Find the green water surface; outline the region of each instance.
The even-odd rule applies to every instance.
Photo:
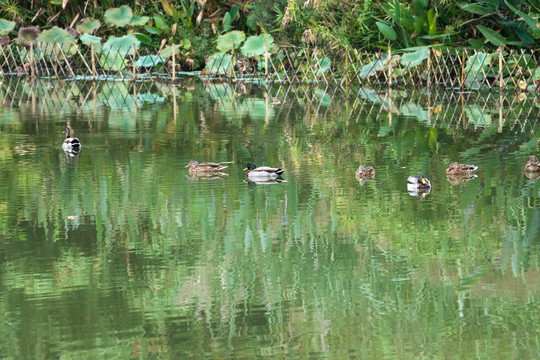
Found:
[[[3,79],[0,116],[0,357],[8,359],[202,359],[304,358],[365,359],[532,359],[540,356],[540,182],[526,177],[522,169],[532,153],[540,156],[539,100],[486,94],[468,94],[444,89],[440,92],[358,89],[323,89],[312,86],[289,88],[207,84],[188,79],[176,86],[144,83],[32,83]],[[248,162],[284,168],[283,182],[268,184],[247,183],[242,170]],[[223,177],[213,179],[190,177],[185,165],[192,159],[203,161],[230,161]],[[448,180],[444,171],[453,160],[478,165],[477,177],[459,185]],[[432,183],[431,193],[420,197],[407,193],[407,176],[423,173]],[[79,156],[67,156],[62,150],[63,128],[69,124],[83,145]],[[374,166],[375,179],[361,182],[353,176],[359,164]]]

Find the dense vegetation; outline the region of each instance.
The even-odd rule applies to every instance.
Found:
[[[41,31],[56,27],[65,29],[75,38],[83,33],[88,34],[85,41],[90,43],[88,36],[105,38],[133,33],[142,44],[159,48],[169,44],[180,44],[177,51],[182,53],[183,63],[192,68],[201,68],[205,61],[204,57],[219,50],[224,53],[239,48],[246,35],[271,35],[271,43],[317,46],[329,48],[346,47],[372,51],[386,48],[390,44],[394,50],[422,46],[444,45],[476,48],[499,46],[527,48],[538,48],[540,35],[538,20],[540,9],[540,0],[491,0],[480,2],[469,0],[460,1],[438,0],[375,1],[283,0],[272,2],[261,0],[234,2],[210,0],[173,0],[125,2],[112,0],[90,3],[70,0],[27,1],[0,0],[0,34],[4,35],[3,44],[11,40],[26,43],[36,38]],[[226,41],[229,45],[220,47],[219,38],[235,31]],[[257,42],[271,46],[267,40],[250,38],[252,48]]]

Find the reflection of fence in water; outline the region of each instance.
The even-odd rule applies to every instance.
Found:
[[[31,106],[35,113],[58,113],[83,112],[96,113],[105,109],[132,112],[136,112],[146,104],[173,104],[176,116],[178,96],[187,89],[194,90],[198,84],[205,95],[218,106],[219,111],[230,117],[240,118],[244,116],[257,117],[267,121],[275,117],[287,117],[296,105],[302,109],[304,123],[308,123],[315,118],[330,118],[343,113],[343,109],[347,109],[347,119],[357,122],[366,117],[372,118],[387,117],[390,123],[398,116],[411,116],[430,126],[442,126],[460,128],[488,126],[497,121],[500,130],[505,123],[518,132],[532,131],[539,121],[539,98],[522,93],[515,94],[439,91],[441,92],[410,91],[391,89],[376,89],[358,86],[349,88],[347,92],[341,87],[317,87],[306,85],[292,85],[280,83],[265,87],[249,83],[200,83],[194,79],[184,82],[181,89],[159,81],[120,81],[96,82],[88,80],[80,81],[57,81],[39,80],[29,81],[21,77],[8,77],[0,85],[0,93],[3,107]]]
[[[222,80],[247,83],[260,82],[270,83],[275,82],[294,84],[317,83],[347,87],[354,84],[369,85],[391,85],[395,87],[421,87],[441,86],[454,89],[513,89],[535,91],[540,87],[539,53],[532,50],[500,50],[488,53],[465,49],[419,49],[415,52],[399,54],[395,52],[377,53],[360,52],[355,49],[324,50],[316,48],[281,47],[276,52],[257,60],[236,54],[231,58],[222,56],[220,61],[213,61],[199,76],[209,81]],[[183,73],[178,71],[179,61],[171,54],[161,54],[154,49],[145,47],[120,48],[115,52],[95,52],[93,46],[79,45],[64,46],[50,43],[37,43],[29,49],[15,43],[0,47],[0,65],[3,75],[29,75],[40,78],[92,80],[137,79],[159,78],[173,80]]]

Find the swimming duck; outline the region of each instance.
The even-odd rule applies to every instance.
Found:
[[[203,163],[199,163],[195,160],[191,160],[185,167],[186,168],[190,167],[189,168],[189,173],[191,174],[210,173],[217,173],[226,168],[228,167],[221,164],[223,163],[207,162]]]
[[[457,162],[452,162],[446,172],[447,175],[461,175],[470,174],[475,171],[478,167],[474,165],[460,164]]]
[[[251,180],[255,180],[274,179],[280,176],[285,170],[283,169],[263,166],[261,167],[256,167],[256,165],[252,163],[248,163],[246,169],[244,169],[246,178]]]
[[[66,138],[63,142],[62,147],[65,152],[68,152],[74,150],[79,150],[81,146],[81,144],[78,138],[74,137],[72,139],[70,129],[67,125],[64,130],[66,134]]]
[[[524,171],[527,172],[540,172],[540,163],[535,155],[531,155],[530,159],[525,166]]]
[[[416,189],[427,189],[431,188],[431,184],[429,180],[422,174],[418,174],[420,175],[417,177],[413,176],[409,176],[407,182],[407,187],[409,191],[413,191]]]
[[[375,171],[373,167],[369,166],[365,167],[364,165],[360,165],[355,174],[357,178],[360,177],[372,177],[375,175]]]

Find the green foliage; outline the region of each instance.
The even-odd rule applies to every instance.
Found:
[[[397,35],[393,28],[390,26],[381,22],[377,22],[376,24],[379,29],[379,30],[388,40],[392,41],[396,40],[397,36]]]
[[[245,33],[241,31],[232,31],[218,37],[216,47],[222,52],[226,52],[238,48],[242,42],[246,39]]]
[[[112,36],[102,46],[102,51],[99,59],[102,66],[107,70],[120,71],[126,68],[127,64],[126,56],[132,53],[134,45],[137,50],[140,46],[140,42],[135,35],[130,33],[119,38]]]
[[[158,56],[154,55],[150,54],[152,55],[146,55],[139,58],[136,62],[135,66],[139,68],[142,67],[153,67],[157,65],[166,61],[165,57],[163,56]]]
[[[36,39],[37,42],[54,43],[60,43],[58,44],[67,43],[75,43],[75,38],[71,35],[64,29],[55,26],[48,30],[44,30]]]
[[[252,36],[248,37],[248,38],[244,44],[241,49],[242,54],[249,57],[256,56],[264,55],[266,52],[271,53],[274,49],[274,40],[271,34],[263,34],[262,35]]]
[[[144,26],[147,24],[150,19],[150,17],[148,16],[135,16],[135,15],[131,18],[130,23],[130,25],[133,26],[137,27],[138,26]]]
[[[124,27],[130,24],[133,14],[131,7],[127,5],[123,5],[122,7],[109,9],[105,12],[104,16],[105,24],[108,25],[113,25],[117,27]]]
[[[500,35],[496,32],[495,31],[480,25],[478,25],[478,28],[481,32],[486,38],[489,41],[496,46],[504,46],[506,45],[506,41],[504,37]]]
[[[87,33],[83,33],[80,37],[82,44],[89,46],[91,46],[91,44],[94,44],[94,49],[98,54],[101,50],[101,37],[94,36]]]
[[[80,23],[76,25],[76,29],[81,33],[86,33],[91,34],[96,32],[101,26],[101,22],[98,20],[90,18],[84,18]]]
[[[475,89],[479,89],[486,77],[488,68],[491,63],[492,59],[494,55],[480,52],[470,57],[467,61],[465,69],[466,79],[467,84],[469,88]]]
[[[428,54],[429,48],[425,47],[421,47],[417,49],[416,50],[416,51],[403,54],[401,58],[401,65],[406,66],[404,67],[410,68],[418,66],[422,64],[424,60],[428,58]]]
[[[14,21],[10,21],[5,19],[1,19],[0,17],[0,35],[5,35],[12,31],[15,27],[16,23]]]
[[[208,61],[205,68],[205,72],[209,74],[224,74],[228,75],[232,73],[233,65],[233,59],[231,54],[223,53],[217,53],[209,57]]]

